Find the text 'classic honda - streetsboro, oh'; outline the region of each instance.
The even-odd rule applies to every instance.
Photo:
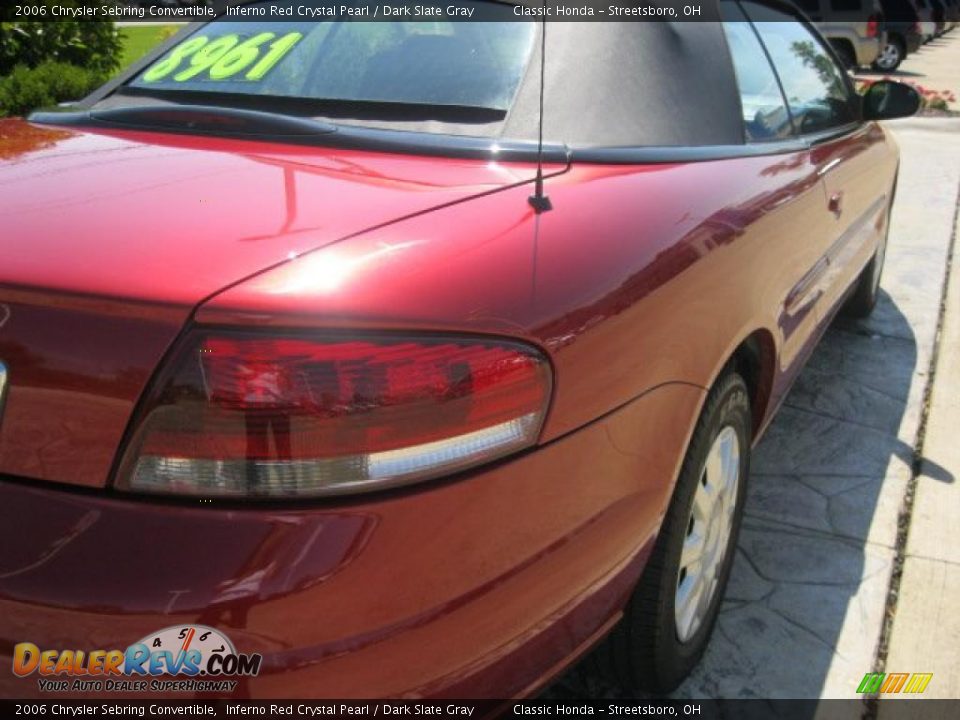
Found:
[[[531,694],[595,646],[628,683],[663,692],[679,684],[705,650],[729,574],[748,482],[750,453],[821,334],[839,309],[864,316],[876,303],[898,167],[898,149],[876,120],[912,114],[917,93],[895,82],[877,82],[861,97],[824,40],[786,4],[722,0],[709,10],[723,21],[583,23],[517,19],[509,3],[463,2],[485,19],[466,22],[272,22],[227,17],[187,27],[126,73],[74,105],[0,122],[0,659],[23,670],[0,675],[3,696],[37,695],[44,648],[118,648],[116,672],[125,673],[122,649],[135,642],[144,664],[171,671],[180,652],[228,652],[243,697],[511,697]]]

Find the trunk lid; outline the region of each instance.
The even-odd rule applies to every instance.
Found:
[[[132,410],[150,376],[197,305],[224,288],[289,259],[379,225],[533,178],[534,165],[364,152],[136,131],[78,130],[7,120],[0,123],[0,358],[8,372],[5,407],[0,422],[0,474],[96,487],[105,485]]]

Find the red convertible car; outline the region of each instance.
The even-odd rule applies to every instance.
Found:
[[[512,697],[532,694],[596,644],[629,686],[668,692],[691,670],[709,640],[730,569],[748,481],[750,453],[837,309],[869,314],[877,298],[898,164],[897,146],[876,120],[913,113],[918,96],[906,86],[879,81],[861,98],[821,37],[785,4],[723,1],[711,9],[723,21],[588,23],[526,21],[507,3],[467,2],[485,21],[416,23],[272,22],[228,17],[188,27],[127,73],[73,106],[0,122],[0,650],[3,697],[37,696],[43,678],[137,678],[148,665],[150,677],[232,676],[229,694],[247,697]],[[138,689],[121,683],[80,686],[94,692]]]

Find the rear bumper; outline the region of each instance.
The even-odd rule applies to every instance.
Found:
[[[360,500],[268,507],[166,502],[0,481],[0,665],[0,697],[39,696],[37,674],[18,679],[10,671],[14,644],[31,641],[42,649],[122,649],[160,628],[183,623],[203,623],[225,632],[241,652],[263,654],[261,674],[241,680],[233,694],[242,697],[512,697],[538,687],[590,645],[617,615],[640,573],[660,523],[703,391],[690,385],[663,385],[591,425],[520,457],[452,481]]]

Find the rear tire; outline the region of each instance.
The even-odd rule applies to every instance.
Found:
[[[886,44],[877,58],[872,64],[874,69],[881,72],[890,72],[895,71],[906,57],[906,49],[903,41],[896,37],[892,37]]]
[[[668,693],[683,681],[701,658],[711,636],[729,576],[742,517],[748,476],[752,423],[749,396],[742,376],[728,369],[711,390],[693,434],[669,509],[646,569],[627,606],[623,618],[599,652],[598,660],[627,687],[661,693]],[[715,492],[709,512],[702,509],[707,506],[711,486]],[[701,594],[694,596],[699,576]],[[732,451],[724,456],[724,446]]]

